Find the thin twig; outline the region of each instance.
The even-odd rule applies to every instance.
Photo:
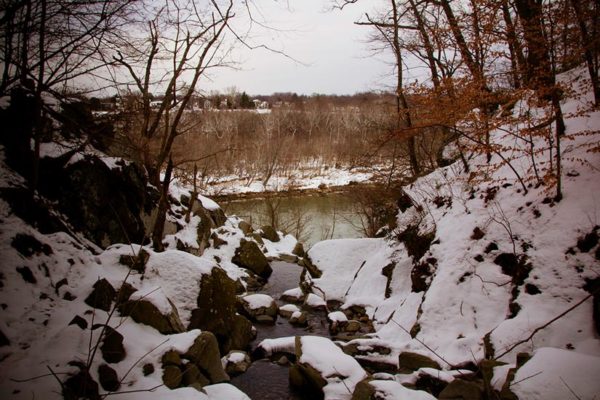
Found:
[[[569,308],[539,327],[535,328],[532,332],[527,338],[520,340],[512,345],[506,350],[502,353],[494,358],[496,361],[513,350],[518,346],[531,340],[535,334],[544,329],[553,323],[569,313],[578,307],[590,298],[599,292],[600,290],[596,290],[588,295],[578,302]]]

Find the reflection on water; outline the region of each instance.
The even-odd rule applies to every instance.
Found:
[[[229,202],[221,201],[220,204],[228,215],[236,215],[252,223],[255,228],[265,225],[277,225],[277,229],[293,235],[305,244],[308,248],[318,241],[331,238],[353,238],[362,237],[360,217],[356,213],[354,209],[355,203],[351,195],[342,193],[321,194],[294,196],[282,196],[259,199],[238,200]]]
[[[268,360],[260,360],[254,362],[247,372],[232,378],[231,383],[247,394],[251,399],[270,400],[309,400],[314,398],[296,391],[290,387],[288,381],[288,367],[279,365]],[[289,323],[287,319],[279,317],[274,325],[255,324],[257,331],[257,337],[251,344],[253,350],[263,339],[292,336],[311,335],[328,336],[328,328],[325,312],[310,312],[308,327],[298,327]],[[277,300],[284,291],[298,286],[302,268],[295,264],[277,261],[271,263],[273,271],[268,282],[260,292],[272,296],[280,306],[286,303]]]

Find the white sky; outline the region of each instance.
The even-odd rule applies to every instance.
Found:
[[[274,92],[295,92],[301,94],[351,94],[362,91],[385,89],[391,82],[390,73],[391,67],[384,62],[384,56],[373,56],[369,50],[366,40],[370,29],[352,24],[366,11],[370,11],[379,1],[365,0],[342,10],[326,10],[332,5],[326,0],[255,0],[269,25],[280,29],[284,32],[267,32],[262,29],[260,35],[252,41],[257,44],[263,43],[280,50],[305,64],[299,64],[281,55],[275,54],[262,49],[252,50],[237,48],[233,54],[239,63],[239,70],[221,69],[211,72],[212,82],[203,81],[198,88],[204,91],[214,90],[225,91],[227,87],[235,86],[240,92],[245,91],[250,94],[270,94]]]

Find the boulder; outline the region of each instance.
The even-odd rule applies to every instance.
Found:
[[[104,390],[111,392],[117,391],[121,385],[116,371],[112,368],[106,364],[101,364],[98,368],[98,375],[100,384]]]
[[[243,233],[243,234],[247,236],[253,232],[253,228],[252,228],[251,224],[243,220],[239,222],[238,227]]]
[[[301,242],[297,242],[292,251],[292,255],[293,254],[299,257],[303,257],[306,255],[303,244]]]
[[[253,338],[251,323],[243,316],[237,315],[236,294],[236,284],[221,268],[213,268],[210,274],[203,275],[200,284],[200,289],[197,301],[197,308],[193,309],[188,329],[198,329],[210,331],[217,337],[221,351],[226,353],[233,349],[245,349]]]
[[[277,258],[282,261],[285,262],[294,264],[298,262],[299,259],[297,255],[283,253],[278,255]]]
[[[285,318],[289,318],[296,312],[300,312],[300,308],[295,305],[291,304],[287,304],[279,308],[278,312],[281,317]]]
[[[108,312],[110,310],[112,302],[115,299],[116,293],[115,289],[112,286],[106,279],[101,279],[96,282],[93,286],[93,290],[87,297],[84,301],[85,303],[94,308],[100,309]]]
[[[240,242],[240,246],[236,249],[234,257],[232,258],[232,262],[238,266],[249,270],[266,279],[271,275],[272,271],[267,259],[263,253],[255,242],[242,239]]]
[[[112,328],[107,325],[104,329],[104,335],[100,349],[104,360],[109,363],[117,363],[121,361],[125,358],[126,354],[125,349],[123,345],[123,336],[118,332]]]
[[[260,316],[267,316],[274,320],[277,318],[278,308],[274,299],[265,294],[250,294],[240,298],[241,313],[256,321]]]
[[[245,372],[249,368],[251,364],[251,360],[249,356],[245,351],[230,351],[226,356],[222,358],[222,363],[225,370],[228,375],[232,376],[240,374]]]
[[[277,232],[272,226],[266,225],[261,227],[261,234],[260,232],[261,237],[268,240],[272,242],[277,242],[280,240],[279,236]]]
[[[181,385],[182,381],[182,377],[183,375],[181,371],[178,366],[168,365],[163,368],[163,373],[162,378],[163,382],[168,389],[173,389],[177,388]]]
[[[399,369],[402,371],[415,371],[421,368],[428,368],[441,369],[440,365],[435,361],[428,357],[417,353],[409,352],[404,352],[399,355]]]
[[[199,334],[192,345],[182,357],[194,363],[205,375],[210,381],[213,384],[229,381],[230,379],[222,366],[218,343],[216,337],[211,332],[205,331]]]
[[[483,395],[483,390],[481,386],[474,382],[467,381],[462,379],[456,379],[449,383],[446,387],[440,394],[439,399],[469,400],[481,400]]]
[[[375,398],[376,391],[374,387],[369,384],[372,379],[368,378],[357,384],[353,393],[351,400],[370,400]]]
[[[197,387],[197,385],[202,387],[206,386],[210,384],[210,380],[202,373],[196,364],[189,362],[183,366],[183,370],[182,381],[184,386],[192,386]]]
[[[145,267],[150,257],[148,252],[142,248],[137,255],[131,255],[125,254],[121,255],[119,259],[119,263],[127,266],[132,269],[141,273],[145,272]]]
[[[301,326],[307,326],[308,324],[308,315],[306,312],[302,312],[298,311],[293,313],[290,318],[289,321],[291,324]]]
[[[150,326],[156,329],[163,334],[167,334],[180,333],[186,331],[180,319],[176,308],[170,300],[171,311],[165,314],[160,311],[158,307],[148,300],[144,299],[138,300],[128,300],[119,306],[119,310],[122,315],[129,316],[136,322]]]
[[[312,278],[320,278],[322,275],[322,271],[321,271],[312,263],[311,259],[307,256],[303,258],[303,261],[301,265],[304,266]]]

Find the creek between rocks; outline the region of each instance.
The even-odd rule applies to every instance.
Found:
[[[246,372],[232,378],[231,383],[247,394],[251,399],[272,400],[308,400],[314,398],[310,395],[297,391],[288,384],[288,365],[280,365],[267,359],[261,359],[253,362]],[[308,335],[329,336],[328,327],[325,312],[305,309],[308,313],[308,326],[304,327],[294,326],[286,318],[278,317],[274,325],[255,323],[257,331],[257,338],[250,344],[253,351],[261,341],[268,338],[273,338]],[[274,260],[271,264],[273,271],[267,283],[258,293],[266,294],[274,298],[279,306],[286,304],[278,299],[284,291],[298,286],[302,267],[295,264]]]

